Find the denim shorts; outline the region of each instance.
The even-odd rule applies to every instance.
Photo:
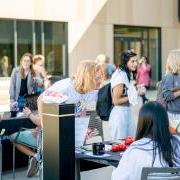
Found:
[[[23,130],[12,134],[9,138],[10,138],[10,141],[15,143],[24,145],[31,148],[35,148],[36,150],[37,146],[37,136],[35,137],[33,133],[35,131],[32,129],[26,129],[28,130]]]

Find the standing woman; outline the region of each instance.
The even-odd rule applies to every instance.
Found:
[[[37,73],[39,74],[39,83],[37,84],[36,91],[38,93],[42,93],[45,89],[45,84],[47,84],[46,82],[48,81],[46,69],[45,71],[45,59],[43,55],[39,54],[36,55],[34,55],[33,58],[33,68],[36,72]]]
[[[132,112],[130,104],[136,104],[137,102],[137,92],[135,88],[135,73],[137,66],[137,56],[135,52],[130,50],[127,51],[122,53],[121,58],[121,62],[122,62],[118,69],[116,70],[112,76],[111,82],[112,96],[112,101],[114,106],[111,112],[109,122],[110,122],[112,139],[125,139],[126,136],[135,136],[136,126],[135,128],[135,123]]]
[[[26,53],[21,57],[20,62],[20,66],[16,68],[14,68],[11,75],[10,84],[9,95],[10,93],[11,110],[14,111],[22,111],[24,106],[24,95],[28,94],[32,94],[34,93],[35,79],[36,75],[34,70],[33,69],[32,65],[33,61],[32,56],[30,53]]]
[[[148,58],[146,56],[142,56],[140,60],[139,61],[139,65],[137,69],[137,83],[140,87],[141,88],[146,88],[145,90],[149,88],[150,87],[151,79],[151,66],[152,65],[148,64]],[[139,96],[141,96],[143,104],[147,101],[148,101],[148,100],[145,95],[145,91]]]
[[[180,49],[176,49],[178,50],[171,50],[168,56],[166,66],[166,74],[163,78],[162,88],[163,92],[162,92],[165,99],[167,103],[167,109],[168,115],[170,122],[170,126],[172,121],[176,121],[178,122],[176,124],[180,123]]]

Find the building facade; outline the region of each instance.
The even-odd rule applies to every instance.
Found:
[[[107,54],[115,64],[119,64],[119,54],[126,49],[135,49],[139,56],[144,55],[148,56],[152,67],[152,79],[154,84],[159,80],[164,72],[166,59],[169,50],[173,49],[180,48],[180,23],[178,19],[178,0],[153,0],[149,1],[141,0],[68,0],[32,0],[28,1],[20,0],[7,0],[1,2],[0,13],[0,59],[5,58],[8,63],[8,68],[7,72],[3,73],[4,70],[0,69],[0,77],[1,81],[5,81],[10,75],[12,68],[18,65],[20,57],[24,52],[30,52],[34,54],[41,53],[45,55],[46,63],[46,67],[50,74],[61,75],[72,75],[79,61],[83,59],[95,59],[96,56],[101,53]],[[5,93],[7,88],[3,88]],[[0,89],[0,99],[2,94]]]

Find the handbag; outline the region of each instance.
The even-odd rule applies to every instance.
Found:
[[[25,95],[24,98],[24,106],[27,107],[32,111],[36,111],[38,109],[37,105],[37,101],[40,94],[41,93],[37,93],[35,94]]]

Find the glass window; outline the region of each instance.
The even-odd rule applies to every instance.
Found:
[[[30,53],[34,52],[32,50],[33,45],[32,47],[32,22],[30,21],[17,21],[17,56],[18,64],[19,66],[21,56],[25,53],[29,52]]]
[[[49,73],[53,75],[64,75],[65,73],[65,69],[63,68],[66,61],[65,57],[66,51],[65,36],[66,38],[64,28],[62,24],[54,22],[55,23],[45,22],[44,25],[44,42],[45,50],[46,68],[48,72]]]
[[[14,42],[13,25],[13,21],[0,21],[0,77],[6,77],[10,76],[12,69],[14,66]]]
[[[35,53],[38,54],[42,54],[42,34],[43,30],[41,24],[41,22],[35,22],[35,42],[36,46]]]
[[[121,63],[120,54],[125,50],[130,49],[134,49],[137,54],[138,58],[139,58],[143,55],[147,56],[152,67],[152,80],[153,86],[155,86],[157,81],[160,80],[161,76],[161,70],[160,63],[161,65],[160,58],[161,56],[160,51],[161,53],[160,44],[160,28],[137,27],[128,27],[115,25],[114,28],[114,62],[117,66]]]
[[[60,76],[63,75],[67,75],[67,56],[68,52],[67,51],[67,23],[55,22],[34,21],[14,20],[0,20],[0,77],[9,77],[14,67],[20,65],[20,59],[23,54],[27,52],[34,54],[43,54],[45,57],[45,63],[48,73],[52,75],[56,75]]]

